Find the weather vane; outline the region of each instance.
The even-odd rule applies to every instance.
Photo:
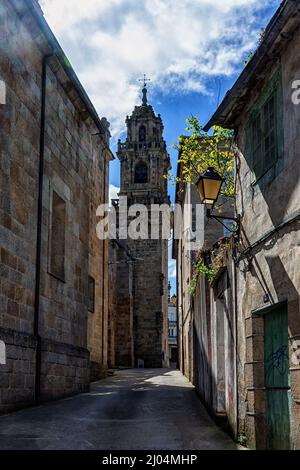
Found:
[[[143,79],[139,79],[139,81],[143,82],[143,88],[142,92],[143,94],[143,98],[142,100],[143,106],[147,106],[147,82],[150,82],[151,80],[146,78],[146,77],[145,73]]]
[[[149,82],[152,80],[147,78],[146,79],[146,74],[144,74],[143,78],[138,80],[141,82],[143,82],[144,87],[146,87],[148,81]]]

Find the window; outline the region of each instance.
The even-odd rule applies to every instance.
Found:
[[[169,337],[172,338],[176,338],[177,336],[177,329],[176,327],[173,327],[169,328]]]
[[[252,125],[252,168],[254,172],[257,176],[261,174],[262,172],[261,168],[262,164],[262,132],[261,128],[260,115],[254,119]]]
[[[90,276],[89,275],[88,282],[88,310],[92,313],[94,313],[95,309],[95,280]]]
[[[142,162],[141,162],[137,164],[135,168],[135,183],[141,184],[143,183],[147,183],[148,179],[148,168],[146,163]]]
[[[266,103],[263,109],[263,118],[264,140],[265,166],[267,169],[272,165],[274,155],[277,159],[276,129],[276,116],[275,111],[276,107],[275,102],[275,96],[274,93]]]
[[[139,142],[146,142],[146,128],[143,124],[139,129]]]
[[[66,204],[64,200],[53,190],[52,199],[52,212],[51,223],[50,246],[50,273],[59,279],[63,281],[65,280],[65,236],[66,214]]]
[[[280,74],[276,74],[268,86],[263,92],[259,101],[255,109],[252,113],[246,127],[246,151],[249,163],[254,174],[256,181],[263,177],[277,162],[283,153],[282,138],[282,113],[281,109],[282,103]]]

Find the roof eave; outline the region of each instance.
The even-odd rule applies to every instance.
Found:
[[[80,98],[86,106],[86,110],[91,117],[99,132],[100,136],[105,136],[108,131],[102,124],[98,114],[75,72],[67,58],[66,54],[64,52],[47,22],[40,7],[35,0],[30,0],[30,4],[29,8],[50,45],[52,54],[56,56],[64,71],[76,90]]]
[[[212,117],[204,127],[204,131],[208,132],[212,126],[217,125],[230,129],[234,129],[237,125],[238,117],[234,111],[239,102],[248,90],[253,78],[264,62],[266,58],[266,54],[270,47],[274,44],[275,40],[281,32],[284,27],[293,14],[300,13],[300,0],[284,0],[279,8],[276,12],[266,29],[264,38],[254,55],[231,89],[226,95],[222,102]],[[294,4],[298,3],[298,7]]]

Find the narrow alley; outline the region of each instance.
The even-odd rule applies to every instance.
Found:
[[[114,375],[92,385],[90,393],[85,394],[0,417],[0,450],[125,450],[140,450],[159,449],[180,450],[237,449],[237,447],[226,434],[213,423],[198,399],[193,387],[179,371],[163,369],[153,370],[138,369],[117,371]]]
[[[300,451],[300,56],[300,0],[171,0],[0,0],[0,455],[2,468],[6,458],[19,456],[22,467],[27,457],[40,467],[50,463],[53,470],[63,454],[71,469],[86,468],[89,454],[97,465],[122,465],[116,454],[131,454],[137,467],[145,461],[132,454],[174,455],[146,465],[187,465],[184,454],[193,454],[189,464],[204,465],[199,450],[227,450],[210,454],[240,460],[249,464],[258,450],[257,463],[270,467],[269,454],[276,451]],[[59,452],[55,458],[56,449],[86,452]]]

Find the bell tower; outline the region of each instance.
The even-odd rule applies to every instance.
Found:
[[[148,105],[146,81],[142,90],[143,96],[141,106],[136,106],[131,116],[126,118],[127,132],[127,140],[122,144],[119,140],[118,149],[118,157],[121,163],[121,190],[120,195],[126,196],[130,199],[132,203],[140,203],[142,200],[144,204],[150,203],[167,203],[168,201],[166,176],[170,167],[170,159],[166,149],[166,144],[163,138],[163,123],[160,115],[156,116],[151,105]]]
[[[135,240],[128,238],[126,242],[126,247],[134,259],[133,264],[133,353],[135,366],[154,367],[164,367],[168,362],[167,354],[168,335],[168,241],[161,239],[151,240],[151,230],[149,230],[149,240],[141,239]],[[119,141],[117,154],[121,164],[121,186],[119,196],[126,196],[128,209],[134,204],[144,204],[148,210],[150,223],[150,208],[152,204],[169,204],[168,189],[166,176],[170,168],[170,158],[167,151],[166,143],[163,137],[163,123],[160,115],[156,115],[152,107],[148,102],[147,83],[145,77],[142,92],[142,104],[135,107],[131,116],[126,118],[127,132],[127,137],[124,143]]]

